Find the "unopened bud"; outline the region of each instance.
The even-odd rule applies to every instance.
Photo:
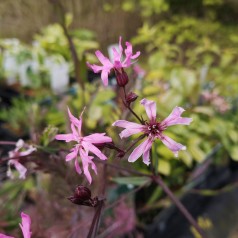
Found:
[[[135,101],[138,97],[138,95],[133,92],[131,92],[126,96],[126,100],[127,104],[129,104]]]
[[[70,197],[68,197],[68,201],[69,200],[73,203],[79,205],[92,206],[91,201],[92,200],[91,197],[91,192],[87,187],[83,186],[78,186],[75,190],[74,195]]]
[[[121,68],[120,71],[116,69],[115,70],[116,77],[117,83],[119,87],[123,87],[128,83],[129,79],[127,73],[123,70],[125,69]]]
[[[91,192],[87,187],[83,186],[78,186],[75,190],[74,196],[83,201],[87,200],[91,198]]]

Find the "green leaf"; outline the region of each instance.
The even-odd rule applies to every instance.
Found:
[[[198,107],[194,107],[193,111],[197,113],[200,113],[205,114],[209,116],[213,116],[214,115],[214,111],[211,107],[205,106],[196,106]]]
[[[159,161],[158,168],[159,173],[160,173],[167,176],[170,175],[171,169],[171,167],[169,161],[160,159]]]
[[[65,16],[65,24],[67,28],[72,24],[73,20],[73,14],[71,13],[67,13]]]
[[[149,177],[114,177],[116,178],[111,178],[111,180],[119,184],[135,185],[139,186],[147,183],[151,180],[150,179]]]
[[[157,187],[153,192],[151,196],[150,197],[150,198],[147,203],[147,205],[151,205],[155,202],[157,202],[155,201],[159,199],[158,198],[162,195],[163,191],[161,188],[162,187]]]
[[[229,149],[229,153],[232,159],[236,161],[238,161],[238,146],[233,146]]]

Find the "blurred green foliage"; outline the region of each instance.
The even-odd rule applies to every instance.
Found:
[[[169,128],[167,134],[176,140],[187,146],[187,151],[180,152],[179,158],[188,168],[192,168],[195,162],[202,163],[217,144],[221,143],[224,153],[220,153],[221,158],[215,155],[217,161],[224,161],[228,156],[237,161],[238,135],[237,117],[238,73],[237,69],[238,57],[237,24],[236,26],[238,6],[234,7],[232,2],[228,3],[221,0],[197,1],[164,1],[125,0],[122,4],[122,8],[126,11],[138,11],[144,20],[143,26],[138,31],[138,35],[133,38],[132,43],[143,46],[146,51],[146,57],[141,57],[147,73],[143,82],[142,95],[156,101],[158,112],[162,119],[168,115],[174,106],[183,106],[187,111],[184,115],[193,118],[193,122],[189,127],[179,126]],[[164,174],[175,178],[184,177],[184,165],[175,160],[171,152],[160,143],[156,143],[156,150],[159,161],[159,172]],[[143,108],[137,104],[135,109],[143,114]],[[227,13],[227,9],[233,10]],[[180,166],[181,170],[176,169]]]

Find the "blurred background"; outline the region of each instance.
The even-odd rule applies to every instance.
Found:
[[[118,144],[123,147],[123,143],[118,136],[119,131],[110,126],[114,121],[120,119],[132,120],[119,99],[115,76],[111,73],[108,87],[103,87],[99,74],[95,74],[86,66],[86,62],[99,63],[93,52],[99,48],[106,56],[111,53],[110,46],[118,43],[119,35],[125,41],[133,43],[134,51],[141,50],[140,57],[127,72],[130,80],[127,90],[136,92],[141,100],[145,97],[156,101],[159,118],[164,119],[176,105],[186,108],[185,117],[193,117],[193,123],[188,126],[170,127],[166,135],[187,146],[187,151],[180,151],[178,159],[157,140],[152,156],[159,159],[157,169],[169,186],[188,208],[209,237],[220,238],[238,238],[238,210],[236,205],[238,200],[238,33],[238,0],[92,0],[88,1],[78,0],[44,0],[40,1],[24,0],[0,0],[0,141],[16,141],[21,138],[38,147],[37,151],[25,162],[29,172],[26,180],[19,180],[16,172],[15,179],[11,180],[5,175],[9,165],[3,160],[15,146],[0,145],[0,196],[0,232],[18,236],[19,211],[25,210],[32,217],[33,237],[86,237],[93,217],[93,208],[75,206],[66,199],[78,184],[88,185],[83,177],[76,174],[73,168],[64,163],[65,152],[58,148],[70,149],[66,144],[54,142],[54,137],[57,132],[64,133],[70,131],[66,109],[68,105],[75,116],[79,116],[82,109],[86,104],[84,124],[86,134],[105,131]],[[200,237],[175,208],[159,187],[143,178],[133,177],[115,170],[109,170],[108,175],[107,203],[99,231],[99,237],[149,237],[180,238]],[[128,164],[126,158],[117,160],[111,152],[106,151],[110,161],[145,173],[151,170],[139,160],[136,164]],[[100,177],[95,176],[91,191],[96,197],[100,190]],[[133,106],[135,111],[146,118],[143,108],[136,101]]]

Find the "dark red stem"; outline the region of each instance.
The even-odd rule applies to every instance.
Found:
[[[121,87],[123,88],[124,98],[125,99],[122,98],[123,103],[126,108],[139,120],[141,124],[145,124],[144,123],[140,118],[133,110],[130,106],[130,105],[126,103],[126,96],[127,96],[126,92],[125,87]]]

